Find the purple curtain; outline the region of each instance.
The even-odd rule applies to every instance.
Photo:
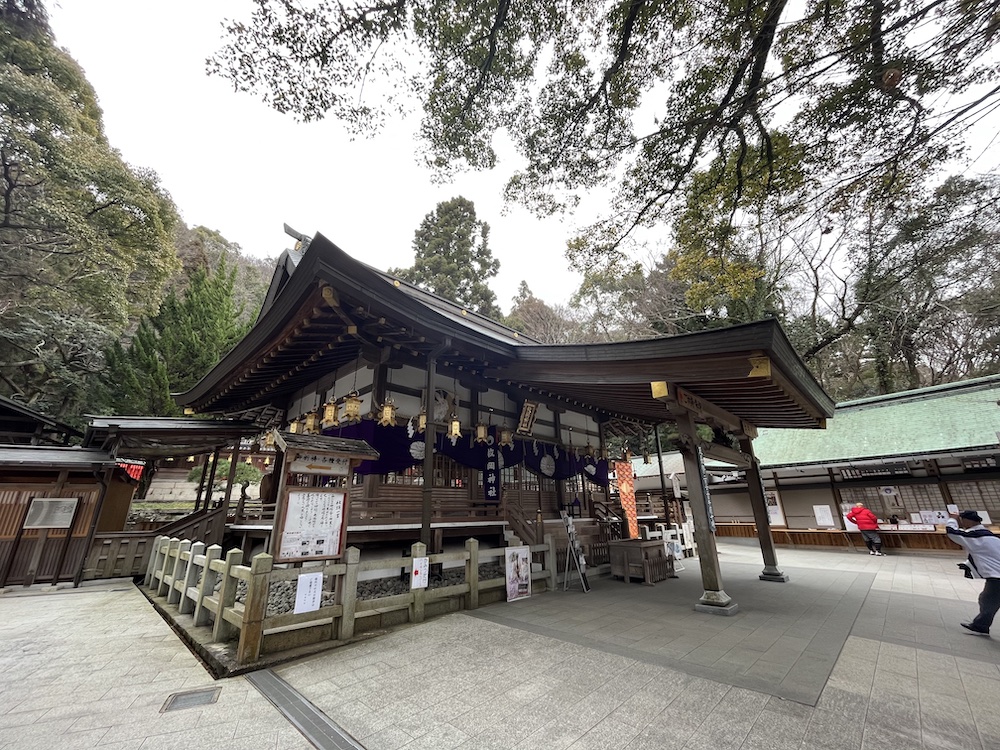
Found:
[[[464,466],[485,472],[485,501],[489,503],[499,502],[500,472],[503,468],[523,464],[540,476],[561,480],[568,479],[580,474],[600,486],[608,487],[608,460],[571,454],[562,447],[527,439],[516,438],[512,447],[501,447],[497,445],[498,429],[494,426],[489,429],[488,443],[476,443],[469,433],[453,443],[445,435],[437,433],[435,450]],[[416,432],[411,439],[407,426],[384,427],[371,420],[365,420],[360,423],[324,429],[324,434],[367,441],[379,454],[379,459],[361,462],[355,472],[362,475],[399,472],[423,462],[425,446],[424,435]]]

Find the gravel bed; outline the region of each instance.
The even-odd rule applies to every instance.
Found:
[[[367,580],[358,582],[358,598],[368,600],[409,593],[409,576],[395,577]],[[269,587],[266,613],[268,617],[292,612],[294,608],[296,589],[296,581],[273,581]],[[461,584],[465,582],[465,569],[460,567],[445,570],[442,574],[430,575],[428,588],[432,589]],[[502,566],[496,562],[479,566],[479,577],[481,581],[498,578],[503,578],[505,574]],[[321,606],[331,606],[335,604],[335,591],[323,591],[321,599]],[[247,586],[245,581],[239,581],[237,587],[236,602],[245,603]]]

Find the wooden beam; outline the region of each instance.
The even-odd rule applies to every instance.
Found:
[[[676,404],[703,421],[712,420],[729,431],[739,436],[755,437],[757,433],[756,427],[752,424],[731,413],[680,387],[664,381],[655,381],[650,383],[652,397],[668,404]]]

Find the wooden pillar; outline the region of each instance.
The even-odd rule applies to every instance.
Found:
[[[666,480],[664,474],[662,446],[659,431],[660,424],[656,424],[654,428],[655,443],[657,454],[657,460],[662,499],[664,511],[664,517],[665,523],[669,526],[671,523],[671,517]]]
[[[763,570],[759,576],[760,580],[786,582],[790,579],[778,567],[777,557],[769,520],[765,498],[763,482],[759,462],[753,453],[752,440],[748,437],[740,437],[740,450],[750,457],[750,463],[746,470],[747,488],[753,513],[764,564]]]
[[[231,456],[231,463],[226,486],[223,503],[224,503],[226,517],[228,518],[232,492],[237,468],[240,457],[240,440],[236,439]],[[242,502],[242,491],[240,501]]]
[[[556,490],[557,504],[559,508],[567,510],[568,514],[572,516],[572,508],[566,505],[566,498],[564,480],[554,480]],[[553,410],[553,417],[556,445],[561,444],[561,433],[562,429],[560,415],[559,411]],[[539,508],[541,508],[541,478],[539,478]]]
[[[675,416],[681,437],[681,452],[684,464],[690,505],[694,517],[695,537],[698,547],[704,592],[694,609],[714,614],[731,615],[738,611],[738,606],[723,589],[721,572],[714,532],[714,520],[711,510],[706,479],[694,421],[689,413],[684,412]]]
[[[437,434],[437,425],[434,415],[434,398],[437,363],[437,356],[450,345],[450,339],[446,339],[444,344],[430,352],[427,357],[427,374],[425,392],[425,407],[427,415],[427,421],[424,435],[425,441],[425,452],[423,464],[423,478],[421,516],[421,529],[420,542],[427,547],[432,546],[431,529],[433,502],[434,476],[434,450]]]

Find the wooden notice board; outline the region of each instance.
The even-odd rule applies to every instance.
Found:
[[[304,435],[274,431],[274,443],[282,455],[275,469],[279,471],[274,532],[271,537],[270,552],[277,563],[291,563],[337,559],[343,555],[349,515],[349,490],[353,482],[353,469],[363,460],[377,460],[379,454],[365,442],[321,435]]]

